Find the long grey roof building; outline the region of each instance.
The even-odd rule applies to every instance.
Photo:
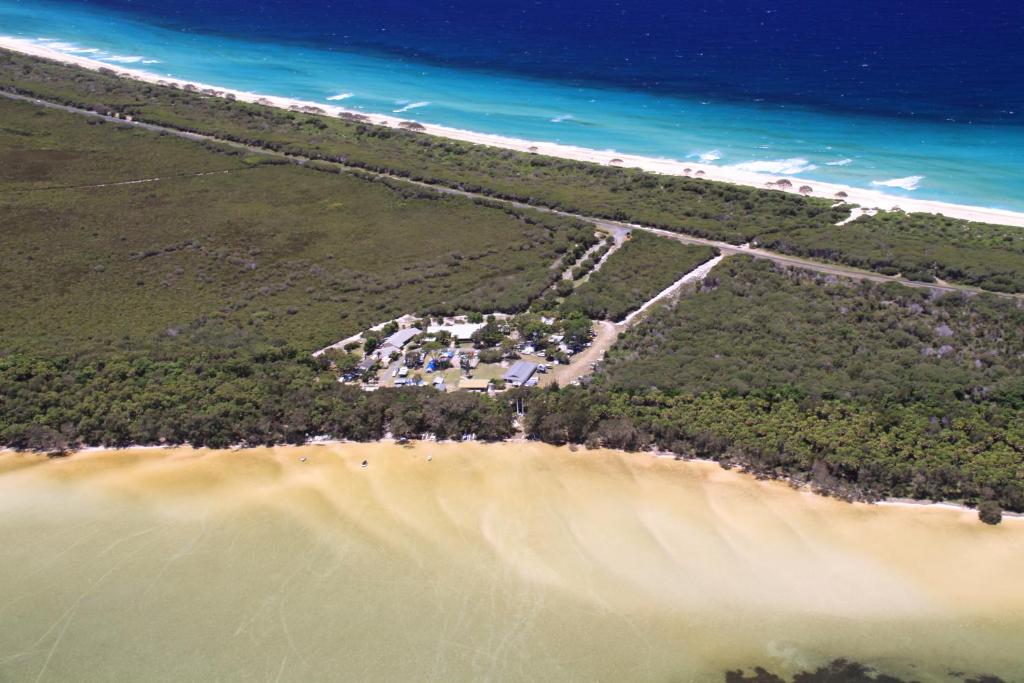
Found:
[[[503,377],[506,382],[516,386],[524,385],[533,375],[537,369],[537,364],[529,361],[520,360],[513,364],[506,372]]]

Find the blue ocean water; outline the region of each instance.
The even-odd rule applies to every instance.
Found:
[[[822,2],[731,0],[625,2],[621,0],[502,2],[455,0],[377,0],[369,4],[329,0],[64,0],[60,2],[0,0],[0,34],[54,40],[106,61],[239,89],[325,102],[345,95],[343,105],[377,113],[399,112],[416,120],[509,136],[678,159],[697,158],[816,180],[882,188],[893,193],[1024,211],[1024,86],[1024,6],[1015,2],[894,1]]]

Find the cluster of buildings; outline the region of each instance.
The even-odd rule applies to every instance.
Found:
[[[411,326],[398,329],[380,342],[379,346],[360,360],[358,364],[343,376],[343,382],[363,378],[383,365],[378,382],[368,381],[364,386],[370,390],[382,385],[405,386],[422,386],[429,384],[442,391],[449,389],[444,375],[439,374],[450,368],[461,370],[456,389],[479,392],[488,392],[494,388],[494,380],[501,378],[507,387],[533,386],[538,383],[538,375],[548,370],[545,364],[528,360],[517,360],[500,375],[492,375],[487,378],[473,377],[481,362],[480,352],[466,346],[486,323],[455,322],[446,324],[430,324],[423,331],[422,326]],[[432,342],[438,337],[451,344],[444,348],[418,344],[413,341]],[[527,354],[537,353],[532,344],[524,342],[516,345],[517,351]],[[451,381],[451,373],[445,373]],[[432,377],[425,380],[424,374]]]

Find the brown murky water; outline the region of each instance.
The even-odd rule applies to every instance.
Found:
[[[27,454],[0,453],[0,680],[100,681],[525,680],[720,680],[725,669],[758,665],[790,673],[843,656],[921,680],[948,680],[947,671],[988,672],[1024,681],[1024,520],[1011,519],[996,529],[982,525],[971,512],[843,504],[703,464],[605,452],[572,452],[539,445],[373,444],[225,451],[178,449],[86,453],[55,461]]]

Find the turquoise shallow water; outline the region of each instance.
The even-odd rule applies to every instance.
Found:
[[[79,6],[0,0],[0,35],[47,40],[51,46],[118,65],[254,92],[337,104],[374,113],[394,113],[425,122],[508,136],[677,159],[712,160],[718,165],[757,164],[752,170],[868,188],[881,182],[890,194],[1024,211],[1024,130],[1021,126],[924,121],[821,111],[776,103],[741,103],[668,96],[601,86],[575,86],[554,81],[419,63],[409,58],[334,51],[292,43],[249,40],[178,30],[137,21],[133,16]]]

